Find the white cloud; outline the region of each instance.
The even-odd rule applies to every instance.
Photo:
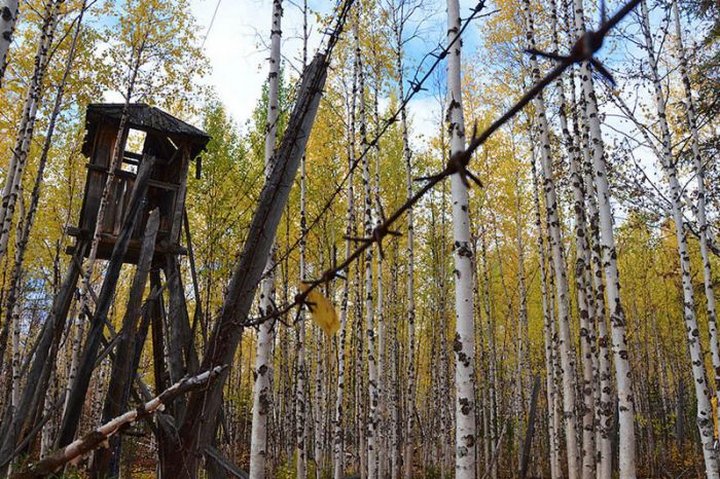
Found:
[[[221,100],[238,123],[243,124],[250,116],[262,92],[262,86],[267,76],[267,61],[268,51],[266,47],[270,34],[272,0],[220,0],[218,11],[204,46],[205,52],[212,68],[206,82],[214,87]],[[283,39],[282,50],[286,65],[285,74],[295,73],[288,63],[298,66],[301,62],[302,40],[302,12],[293,4],[286,0],[282,25]],[[205,36],[218,0],[191,0],[191,9],[201,27],[201,36]],[[314,24],[314,16],[310,15],[311,31],[309,45],[309,57],[318,45],[321,36]],[[319,6],[323,10],[329,7],[331,2],[320,2],[329,6]]]

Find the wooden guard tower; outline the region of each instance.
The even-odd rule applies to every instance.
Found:
[[[97,226],[101,237],[97,254],[97,259],[109,259],[126,215],[138,169],[144,158],[151,156],[156,159],[148,185],[144,207],[133,232],[124,259],[125,263],[137,263],[142,237],[150,211],[158,207],[160,214],[160,223],[155,250],[158,256],[184,254],[184,250],[180,245],[180,234],[182,225],[188,173],[191,161],[196,160],[196,174],[199,178],[201,166],[198,155],[205,147],[210,138],[207,134],[159,109],[145,104],[130,104],[122,134],[119,133],[124,104],[92,104],[87,107],[86,122],[86,133],[82,151],[89,161],[83,202],[78,227],[67,228],[68,233],[77,239],[76,247],[71,247],[69,252],[73,252],[79,243],[90,240],[94,230],[103,191],[116,141],[120,138],[122,160],[113,185],[102,224]]]
[[[115,353],[103,410],[103,418],[116,416],[127,408],[132,383],[148,330],[152,327],[153,361],[156,391],[160,391],[199,366],[193,340],[195,327],[202,313],[198,302],[191,328],[178,256],[186,252],[181,245],[188,174],[191,161],[195,161],[198,176],[200,168],[199,155],[210,139],[206,133],[156,108],[143,104],[92,104],[87,107],[85,137],[82,151],[89,161],[83,201],[78,227],[68,227],[67,232],[77,240],[68,251],[74,256],[53,304],[52,322],[57,339],[63,330],[82,268],[82,256],[89,256],[95,232],[100,233],[96,259],[108,260],[100,290],[94,301],[82,301],[85,315],[90,318],[90,326],[59,434],[60,442],[68,445],[75,437],[101,341],[114,344],[103,336],[123,264],[130,263],[136,265],[116,343],[112,347]],[[119,471],[120,446],[116,438],[109,448],[98,452],[93,463],[99,470]],[[104,189],[110,177],[108,197],[102,216],[99,211]],[[154,295],[146,297],[147,315],[142,305],[148,278]],[[192,257],[189,253],[194,289],[198,290]],[[192,252],[189,232],[187,232],[188,253]],[[112,159],[115,151],[120,151],[120,158]],[[162,285],[161,270],[166,278]]]

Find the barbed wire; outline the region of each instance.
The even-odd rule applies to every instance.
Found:
[[[377,129],[372,139],[358,156],[352,162],[342,178],[326,201],[318,214],[309,223],[306,229],[276,260],[272,267],[265,272],[263,277],[269,275],[297,249],[302,241],[306,239],[313,229],[329,211],[338,196],[342,193],[349,178],[370,151],[377,146],[380,140],[389,130],[390,126],[397,122],[401,114],[416,94],[425,90],[424,85],[437,67],[447,55],[452,47],[472,21],[478,19],[485,5],[485,0],[481,0],[471,10],[470,14],[463,23],[458,33],[446,47],[439,45],[423,56],[419,66],[413,74],[413,80],[409,80],[410,88],[408,93],[393,113],[383,121],[382,125]],[[435,58],[431,66],[421,75],[422,66],[428,57]],[[494,10],[482,16],[491,15],[498,10]]]
[[[417,179],[426,183],[401,206],[374,228],[370,237],[364,238],[352,238],[361,244],[340,264],[325,271],[320,278],[306,282],[306,288],[295,296],[293,301],[275,309],[273,313],[245,322],[245,326],[256,326],[268,320],[282,317],[298,306],[308,305],[307,297],[315,288],[336,278],[369,248],[376,242],[382,255],[381,242],[386,236],[400,234],[389,229],[402,215],[419,202],[422,197],[444,179],[454,174],[458,174],[464,183],[469,186],[468,178],[480,187],[482,182],[467,168],[475,151],[486,142],[488,138],[519,112],[545,88],[558,78],[565,70],[575,64],[588,62],[600,73],[605,76],[609,75],[606,69],[594,56],[601,48],[606,35],[630,12],[639,4],[641,0],[630,0],[611,18],[605,19],[604,8],[601,9],[601,22],[597,30],[587,30],[573,45],[567,55],[563,56],[556,53],[547,53],[529,49],[528,54],[545,56],[558,62],[556,66],[534,85],[511,107],[499,118],[478,134],[475,125],[471,139],[466,149],[451,156],[443,170],[434,175]],[[443,51],[447,52],[452,44],[461,37],[462,28]],[[364,154],[375,144],[373,139]],[[300,317],[298,308],[297,322]]]

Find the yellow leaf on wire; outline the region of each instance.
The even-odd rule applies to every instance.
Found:
[[[310,291],[306,298],[306,302],[310,310],[313,321],[329,336],[333,335],[340,329],[340,323],[335,309],[330,301],[316,288]],[[300,289],[304,292],[309,289],[309,285],[305,284],[301,284]]]

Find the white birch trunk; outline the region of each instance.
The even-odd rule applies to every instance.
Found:
[[[408,373],[406,389],[406,400],[405,409],[406,413],[405,430],[404,457],[403,461],[405,479],[409,479],[412,474],[412,458],[414,423],[415,379],[415,329],[414,266],[414,211],[411,207],[407,212],[407,285],[407,308],[406,312],[407,322],[407,357]],[[400,114],[402,142],[406,171],[406,183],[407,197],[410,198],[413,194],[412,153],[409,142],[407,111],[403,105]],[[405,98],[402,43],[404,20],[402,14],[403,5],[400,5],[401,12],[399,19],[394,19],[394,23],[396,46],[396,72],[398,79],[399,98],[401,102]]]
[[[577,422],[575,411],[575,369],[570,328],[569,286],[565,266],[565,259],[552,162],[550,155],[550,135],[543,96],[539,94],[533,101],[537,115],[537,125],[540,138],[540,155],[542,170],[549,239],[557,293],[560,357],[563,392],[563,411],[565,419],[565,429],[568,475],[568,479],[576,479],[581,471],[581,466],[578,459]],[[529,0],[524,0],[526,14],[528,48],[535,49],[535,41],[529,9]],[[540,77],[536,55],[531,55],[530,61],[533,81],[537,82]]]
[[[681,273],[683,297],[683,308],[697,404],[697,424],[702,445],[707,478],[720,478],[720,472],[717,454],[713,446],[713,419],[708,381],[704,365],[703,353],[695,311],[695,302],[690,267],[690,256],[682,207],[681,185],[678,180],[675,159],[671,149],[671,135],[665,111],[665,96],[662,89],[652,37],[647,2],[643,0],[640,5],[642,28],[653,83],[655,104],[662,141],[662,156],[661,161],[666,173],[669,185],[671,209],[675,228]]]
[[[255,373],[255,380],[253,390],[253,407],[251,437],[250,474],[251,479],[260,479],[265,478],[267,453],[267,421],[272,402],[271,378],[272,374],[272,346],[274,333],[273,328],[274,322],[270,320],[261,324],[258,331]],[[271,49],[269,63],[267,125],[265,140],[265,172],[267,178],[273,167],[272,160],[277,138],[277,121],[279,114],[279,105],[278,90],[279,86],[281,23],[283,11],[282,0],[273,0],[271,35]],[[264,315],[272,312],[274,295],[274,276],[273,248],[271,248],[265,269],[266,274],[260,286],[260,314]]]
[[[385,339],[386,335],[383,298],[383,270],[384,260],[383,255],[377,253],[377,292],[376,309],[378,337],[377,342],[377,370],[376,378],[377,382],[376,395],[376,418],[375,427],[377,437],[376,441],[377,449],[377,478],[384,478],[385,464],[387,457],[386,412],[385,373]],[[383,219],[380,213],[382,208],[381,202],[381,166],[379,150],[379,145],[376,143],[373,149],[375,161],[374,197],[376,202],[376,226],[381,226]],[[374,71],[373,106],[373,117],[375,133],[377,135],[379,131],[379,109],[378,95],[382,81],[378,69],[379,61],[377,57],[375,48],[373,48]]]
[[[61,417],[64,417],[68,406],[70,396],[70,392],[76,376],[79,363],[80,346],[83,342],[85,333],[85,321],[75,321],[75,328],[71,319],[68,335],[72,334],[74,330],[70,354],[70,360],[67,371],[67,378],[64,390],[64,394],[63,407]],[[76,310],[79,304],[77,300],[73,302],[73,306],[70,311],[70,318],[75,318],[76,314]]]
[[[340,328],[338,338],[338,370],[336,400],[334,413],[333,448],[334,460],[333,469],[334,479],[342,479],[344,471],[344,452],[343,403],[345,396],[345,355],[347,332],[347,325],[350,284],[349,276],[350,272],[349,266],[343,273],[346,279],[342,293],[340,311]],[[353,233],[353,226],[355,222],[353,181],[354,177],[352,166],[355,162],[355,97],[354,93],[356,81],[355,74],[353,74],[353,90],[348,107],[349,112],[348,131],[348,167],[350,171],[348,178],[347,201],[347,221],[345,233],[346,238],[345,251],[345,259],[349,257],[352,251],[351,237]]]
[[[8,61],[7,56],[9,48],[12,42],[15,28],[19,12],[19,0],[4,0],[0,8],[0,87],[1,87]]]
[[[7,251],[15,207],[18,197],[34,131],[37,112],[43,91],[43,82],[48,66],[53,41],[57,25],[61,0],[48,0],[45,7],[42,32],[34,62],[34,72],[29,84],[17,135],[2,193],[2,201],[0,205],[0,261],[4,258]]]
[[[609,342],[605,311],[605,286],[603,280],[602,248],[599,227],[599,214],[593,177],[593,162],[590,152],[591,148],[589,128],[582,114],[578,117],[573,108],[573,126],[576,138],[581,138],[581,147],[586,200],[589,222],[588,241],[591,253],[590,278],[587,284],[588,291],[592,291],[592,297],[588,296],[594,308],[594,320],[597,330],[597,364],[596,381],[599,392],[596,396],[595,419],[597,428],[596,435],[597,459],[597,479],[610,479],[612,475],[612,437],[614,426],[615,397],[612,392],[612,378],[610,352],[608,348]],[[575,91],[573,87],[570,91],[571,98],[570,105],[579,105],[576,101]],[[570,83],[575,85],[574,76]]]
[[[584,98],[581,108],[589,127],[595,185],[598,201],[602,257],[606,283],[606,294],[610,310],[613,354],[616,375],[619,419],[619,473],[620,479],[636,478],[635,453],[634,404],[631,384],[630,367],[627,348],[625,315],[621,303],[619,277],[613,227],[613,221],[600,123],[589,64],[585,62],[580,65],[580,76]],[[574,14],[575,33],[578,38],[585,30],[583,7],[583,0],[574,0]]]
[[[451,178],[455,279],[456,332],[453,344],[456,362],[455,373],[456,396],[455,400],[456,422],[455,461],[455,479],[470,479],[475,477],[475,454],[476,444],[474,368],[475,358],[474,331],[473,265],[472,258],[473,254],[471,246],[468,190],[459,174],[453,174]],[[451,156],[465,151],[465,129],[462,105],[461,76],[461,49],[462,41],[458,38],[448,54],[448,103],[447,112]],[[448,27],[447,44],[460,35],[460,13],[458,0],[447,0]]]
[[[367,340],[366,344],[368,375],[368,412],[366,434],[367,432],[367,479],[377,479],[377,442],[376,438],[378,393],[373,296],[373,286],[372,251],[369,247],[364,257],[365,303],[365,324]],[[358,64],[358,76],[360,108],[359,113],[359,130],[361,142],[360,152],[366,152],[368,146],[367,133],[367,123],[365,103],[365,87],[363,66],[359,41],[360,37],[356,36],[356,56]],[[364,154],[362,162],[363,170],[362,180],[364,189],[364,234],[366,238],[371,237],[373,228],[372,215],[372,194],[370,180],[370,168],[368,154]]]
[[[570,132],[567,119],[568,106],[566,101],[563,81],[561,77],[557,82],[559,106],[559,118],[567,155],[569,159],[570,173],[573,196],[573,210],[575,214],[575,232],[576,248],[575,277],[580,330],[581,363],[582,367],[582,404],[582,479],[593,479],[596,473],[595,400],[595,377],[593,365],[594,335],[592,322],[595,317],[595,306],[592,295],[592,285],[590,275],[590,263],[591,259],[585,210],[585,188],[583,175],[584,169],[580,156],[579,147]],[[558,21],[554,0],[552,7],[554,25]],[[556,34],[554,35],[556,51],[559,47]]]
[[[559,443],[558,432],[555,428],[555,418],[557,414],[554,357],[554,330],[553,326],[554,320],[550,312],[550,301],[547,284],[548,274],[546,262],[545,247],[543,237],[541,209],[538,191],[538,182],[534,154],[531,159],[533,194],[535,209],[535,221],[537,232],[537,245],[540,264],[540,280],[543,321],[544,344],[546,377],[546,393],[548,413],[548,436],[550,467],[550,479],[558,479],[561,475]],[[534,149],[532,139],[530,148]]]
[[[694,173],[697,187],[697,203],[695,212],[699,234],[700,250],[703,267],[703,282],[706,302],[711,355],[714,372],[715,392],[716,397],[720,400],[720,351],[717,326],[717,312],[713,286],[708,243],[708,224],[706,214],[706,202],[705,171],[700,150],[700,140],[697,122],[697,113],[693,97],[688,70],[687,58],[682,36],[682,30],[677,0],[672,2],[673,15],[675,24],[677,45],[681,78],[683,83],[685,118],[690,137]]]

